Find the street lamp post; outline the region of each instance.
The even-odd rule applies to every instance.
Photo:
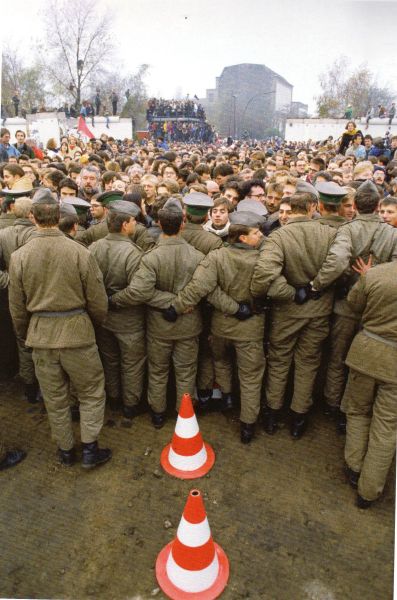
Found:
[[[233,102],[233,139],[237,139],[236,120],[236,104],[237,96],[236,94],[232,94]]]
[[[76,107],[78,111],[80,109],[81,97],[81,79],[84,66],[84,62],[82,59],[78,59],[76,64],[77,68],[77,79],[76,100]]]

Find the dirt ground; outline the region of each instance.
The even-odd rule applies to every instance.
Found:
[[[223,600],[387,600],[392,597],[394,521],[394,474],[390,475],[383,498],[369,510],[361,511],[354,506],[355,493],[345,481],[343,470],[343,439],[336,434],[333,424],[317,411],[313,416],[306,436],[300,441],[291,440],[286,424],[279,434],[271,438],[260,430],[250,447],[239,442],[237,418],[214,413],[199,418],[200,429],[206,442],[212,445],[216,454],[216,464],[206,477],[190,482],[174,479],[163,473],[159,463],[160,451],[170,441],[176,421],[172,416],[161,431],[154,430],[146,414],[131,423],[107,411],[101,443],[114,449],[112,462],[87,473],[78,465],[68,469],[57,464],[43,405],[27,405],[19,384],[0,384],[0,434],[10,448],[16,445],[27,450],[28,456],[19,467],[0,473],[0,597],[25,598],[115,600],[164,598],[155,579],[154,566],[159,551],[174,537],[189,490],[197,486],[203,493],[213,538],[225,550],[230,562],[230,581],[222,596]],[[74,424],[78,440],[78,424]]]

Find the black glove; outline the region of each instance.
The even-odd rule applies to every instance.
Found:
[[[238,320],[243,321],[253,316],[253,314],[250,306],[246,303],[239,303],[239,308],[238,310],[234,315]]]
[[[318,300],[320,299],[322,295],[322,291],[317,290],[313,290],[311,287],[310,293],[309,295],[311,300]]]
[[[165,320],[169,322],[176,322],[178,315],[174,307],[172,305],[166,309],[162,310],[162,315]]]
[[[310,284],[306,284],[308,285],[298,287],[297,286],[295,295],[294,299],[294,302],[298,305],[302,305],[307,302],[310,298],[311,288]]]

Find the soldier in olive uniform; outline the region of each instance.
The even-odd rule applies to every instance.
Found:
[[[59,205],[49,191],[34,196],[32,211],[38,231],[31,240],[12,254],[10,263],[9,276],[10,309],[17,337],[25,341],[26,345],[33,348],[33,359],[36,373],[44,399],[53,436],[57,443],[61,462],[69,466],[75,462],[74,440],[71,420],[69,386],[73,384],[80,401],[80,424],[83,449],[83,467],[92,468],[110,459],[112,452],[108,449],[99,449],[97,440],[103,425],[105,400],[103,371],[95,340],[95,335],[92,321],[100,323],[106,318],[108,301],[101,273],[95,260],[86,249],[65,237],[58,229]]]
[[[110,203],[118,200],[122,200],[123,194],[122,192],[112,191],[101,193],[96,197],[96,201],[102,204],[105,208],[104,215],[101,221],[91,226],[86,231],[79,231],[76,236],[76,240],[80,241],[87,246],[96,241],[105,237],[109,233],[106,218]],[[151,248],[155,245],[154,239],[147,233],[147,229],[141,224],[137,223],[133,234],[130,236],[132,241],[143,250],[145,251]]]
[[[124,417],[132,418],[138,414],[138,407],[142,394],[146,356],[145,339],[145,306],[141,304],[110,311],[101,326],[97,328],[96,336],[104,367],[107,398],[112,408],[117,408],[120,399],[122,399]],[[110,203],[107,218],[108,234],[90,246],[90,251],[95,258],[102,272],[107,294],[111,296],[127,287],[138,267],[143,253],[131,240],[129,236],[133,235],[137,217],[141,211],[134,203],[120,200]]]
[[[347,377],[347,369],[344,362],[353,336],[358,324],[358,319],[343,315],[343,310],[346,300],[339,297],[339,289],[336,289],[333,312],[330,325],[330,333],[327,346],[325,382],[323,380],[323,395],[325,403],[324,413],[336,419],[338,432],[345,433],[345,414],[340,412],[340,405]],[[333,182],[322,182],[315,185],[319,195],[319,211],[321,215],[319,222],[337,229],[348,221],[338,214],[338,209],[349,191]],[[348,308],[348,315],[352,312]]]
[[[317,273],[325,258],[337,231],[310,217],[313,202],[310,193],[299,193],[290,197],[291,213],[288,223],[283,227],[273,232],[265,241],[254,271],[251,287],[251,291],[254,297],[262,297],[266,296],[273,281],[282,274],[285,279],[285,283],[272,298],[271,323],[266,389],[265,431],[270,434],[276,432],[279,412],[283,405],[289,371],[293,361],[295,366],[294,377],[294,389],[291,407],[292,413],[291,434],[296,440],[303,435],[307,422],[307,413],[311,407],[314,382],[321,362],[321,347],[329,332],[329,317],[332,311],[333,290],[327,291],[318,298],[309,293],[310,282]]]
[[[12,226],[0,231],[0,264],[2,262],[6,271],[0,272],[0,280],[4,276],[8,277],[8,272],[12,253],[27,242],[37,231],[35,225],[30,218],[32,206],[32,200],[26,197],[22,197],[15,200],[14,213],[16,218]],[[38,384],[36,379],[32,357],[32,350],[26,347],[22,340],[17,339],[19,366],[19,374],[25,386],[25,394],[28,401],[34,403],[38,401]]]
[[[26,385],[25,391],[28,401],[37,402],[37,385],[27,385],[35,382],[31,352],[27,357],[28,350],[24,349],[20,343],[18,344],[13,330],[8,299],[8,272],[10,254],[16,248],[15,241],[18,248],[25,240],[25,235],[30,235],[30,231],[34,228],[34,224],[29,221],[29,227],[25,230],[23,222],[18,222],[18,235],[15,230],[8,231],[15,222],[17,217],[14,211],[15,203],[19,198],[29,198],[33,189],[31,180],[26,176],[22,176],[14,185],[12,190],[8,189],[3,190],[6,205],[9,207],[10,212],[0,214],[0,236],[7,234],[7,238],[1,237],[3,241],[0,246],[0,269],[4,270],[0,273],[0,319],[1,325],[0,348],[0,369],[5,378],[15,375],[18,369]],[[19,217],[25,219],[20,212]],[[8,218],[1,219],[3,215]]]
[[[165,309],[171,305],[175,296],[190,280],[195,269],[204,256],[181,237],[180,231],[183,226],[183,211],[179,200],[171,198],[159,212],[159,221],[163,232],[160,236],[156,247],[146,253],[142,258],[140,266],[127,288],[110,296],[111,303],[118,307],[124,307],[138,303],[150,303],[157,291],[165,292],[163,305],[159,304],[156,308],[149,306],[147,312],[148,397],[148,401],[153,411],[152,418],[153,425],[158,429],[164,425],[165,419],[167,383],[169,372],[169,364],[172,359],[175,371],[177,398],[177,408],[184,393],[194,393],[197,366],[198,338],[201,331],[201,316],[198,308],[178,318],[176,314],[165,314],[166,321],[160,308]]]
[[[230,214],[229,246],[210,252],[197,268],[190,283],[179,293],[173,305],[177,313],[181,314],[191,306],[195,306],[201,299],[215,291],[218,286],[228,298],[228,303],[215,304],[211,325],[212,342],[216,379],[224,395],[231,396],[232,386],[232,349],[236,353],[241,395],[241,442],[247,443],[251,442],[260,407],[262,381],[265,365],[263,343],[265,319],[263,314],[253,314],[252,309],[254,303],[250,291],[251,278],[259,253],[257,249],[263,237],[259,229],[259,222],[263,221],[262,217],[248,212],[241,211]],[[209,296],[209,301],[213,303],[213,298]]]
[[[334,361],[330,364],[325,391],[326,402],[332,407],[339,407],[345,383],[345,376],[342,370],[341,361],[344,361],[352,341],[359,327],[359,318],[346,299],[347,294],[359,277],[353,268],[357,259],[361,257],[366,262],[370,257],[374,265],[397,259],[397,230],[382,221],[377,212],[380,199],[379,193],[375,185],[370,181],[365,181],[357,190],[355,197],[355,203],[359,213],[354,220],[346,223],[339,227],[333,244],[330,249],[327,257],[319,272],[313,281],[313,289],[322,290],[336,282],[336,300],[334,308],[334,316],[332,338],[335,345],[333,353]],[[339,427],[343,432],[343,418],[339,419]]]
[[[376,266],[363,275],[350,291],[347,299],[352,310],[362,315],[363,329],[356,335],[346,358],[346,362],[350,369],[348,381],[343,399],[343,406],[347,416],[347,432],[345,450],[345,458],[348,468],[349,480],[353,487],[358,487],[357,505],[361,508],[368,508],[382,493],[396,449],[397,407],[397,263],[393,262]]]
[[[191,192],[185,196],[183,200],[186,208],[186,222],[181,234],[184,239],[190,244],[205,255],[215,249],[222,247],[223,243],[222,238],[211,232],[204,230],[203,226],[209,220],[209,211],[213,206],[213,201],[211,197],[206,194],[199,192]],[[197,375],[197,392],[200,409],[209,406],[209,401],[212,397],[214,381],[214,367],[212,355],[212,350],[209,342],[211,315],[211,310],[209,306],[202,304],[201,309],[203,321],[203,330],[200,336]],[[226,409],[231,408],[231,404],[224,398],[221,406]]]

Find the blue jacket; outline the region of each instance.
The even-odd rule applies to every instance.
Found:
[[[4,149],[7,153],[8,158],[9,157],[13,156],[18,157],[20,156],[20,152],[12,145],[8,144],[0,144],[0,154],[4,154]]]

